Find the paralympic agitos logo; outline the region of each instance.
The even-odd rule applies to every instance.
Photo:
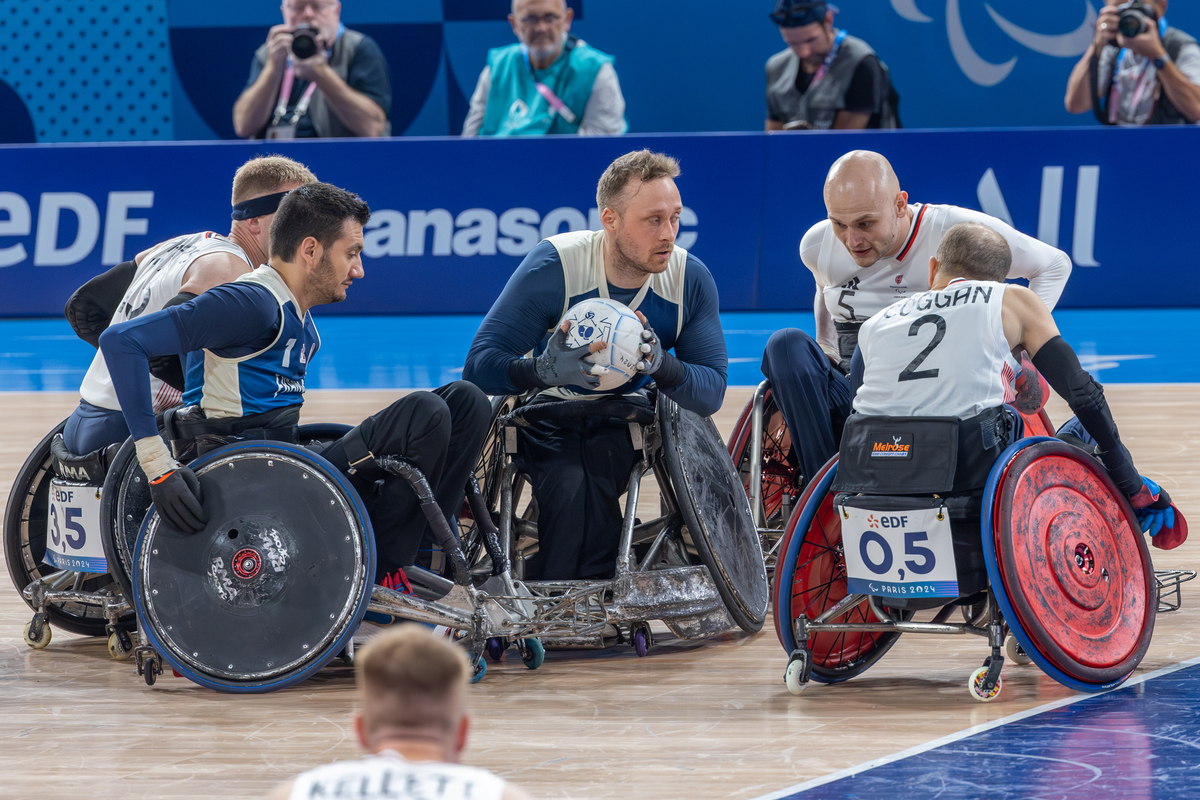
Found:
[[[1071,32],[1060,34],[1045,34],[1028,30],[1008,21],[985,2],[985,9],[1000,30],[1016,42],[1033,51],[1045,55],[1066,58],[1075,58],[1085,52],[1093,37],[1094,24],[1098,16],[1097,11],[1088,0],[1084,0],[1084,18],[1080,26]],[[946,0],[945,17],[948,39],[953,56],[965,75],[974,83],[987,87],[997,85],[1006,79],[1016,64],[1019,57],[1015,56],[1002,63],[993,63],[986,60],[976,51],[968,38],[962,19],[959,0]],[[918,9],[917,0],[890,0],[892,7],[901,17],[912,22],[929,23],[935,21]],[[922,0],[929,5],[933,0]]]

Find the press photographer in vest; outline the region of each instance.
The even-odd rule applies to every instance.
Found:
[[[519,43],[491,49],[470,101],[470,108],[463,127],[462,136],[521,136],[552,134],[611,135],[626,133],[625,103],[611,57],[569,33],[574,14],[564,0],[513,0],[508,20]]]
[[[254,53],[248,83],[233,108],[234,129],[239,137],[277,139],[328,137],[375,137],[391,135],[389,118],[392,96],[389,67],[377,43],[366,35],[346,28],[340,21],[341,3],[336,0],[284,0],[281,8],[285,24],[271,27],[266,42]]]
[[[833,21],[838,8],[830,3],[807,0],[777,0],[775,10],[770,14],[788,48],[772,56],[766,64],[767,108],[766,130],[900,128],[898,113],[899,97],[892,86],[888,69],[866,42],[834,27]]]
[[[1070,74],[1065,100],[1066,111],[1076,114],[1092,111],[1103,125],[1131,125],[1193,124],[1200,120],[1200,46],[1195,38],[1166,24],[1167,0],[1107,0],[1096,22],[1094,40]]]

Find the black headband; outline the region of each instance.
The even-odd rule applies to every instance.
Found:
[[[233,205],[231,216],[233,220],[246,220],[274,213],[288,192],[284,191],[252,199]]]

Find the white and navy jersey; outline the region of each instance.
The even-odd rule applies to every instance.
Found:
[[[909,206],[912,216],[909,236],[895,256],[881,259],[870,267],[859,267],[845,246],[837,239],[829,219],[817,223],[804,235],[800,247],[801,260],[814,276],[817,288],[816,307],[818,341],[827,352],[837,353],[837,336],[828,321],[861,323],[892,303],[929,289],[929,264],[947,230],[960,222],[976,222],[987,226],[1005,238],[1011,249],[1012,263],[1009,279],[1025,278],[1049,309],[1053,310],[1071,273],[1071,260],[1065,253],[1014,229],[1002,221],[983,213],[951,205],[913,204]]]
[[[386,750],[376,755],[354,761],[338,762],[303,773],[295,779],[290,796],[291,800],[309,800],[313,798],[351,798],[361,800],[501,800],[505,785],[504,780],[483,769],[440,762],[409,762],[394,751]]]
[[[868,415],[957,417],[967,419],[1012,399],[1012,381],[1019,368],[1012,356],[1003,329],[1002,308],[1006,285],[1001,283],[956,279],[943,290],[922,292],[891,305],[865,322],[858,335],[864,364],[863,382],[852,402],[855,412]]]
[[[720,409],[727,383],[728,358],[719,315],[719,300],[713,276],[700,260],[680,247],[674,248],[666,270],[653,276],[639,289],[625,289],[609,284],[604,268],[606,232],[578,231],[555,235],[539,243],[522,261],[480,326],[467,356],[463,377],[490,394],[518,394],[524,389],[513,384],[507,372],[512,361],[529,353],[540,354],[567,310],[582,300],[599,297],[618,301],[645,315],[665,350],[672,350],[686,368],[687,376],[680,384],[663,391],[683,407],[706,416]],[[578,397],[588,393],[572,387],[554,393]],[[650,382],[643,377],[620,391],[629,391]]]
[[[247,416],[302,403],[307,365],[320,347],[320,338],[310,312],[300,316],[299,305],[281,275],[269,266],[262,266],[253,272],[242,275],[234,282],[217,288],[224,293],[259,287],[237,301],[250,300],[258,313],[266,312],[274,315],[274,326],[256,337],[247,337],[229,346],[204,348],[202,353],[189,356],[184,403],[199,405],[209,419]],[[243,316],[239,308],[230,306],[231,315]],[[263,309],[264,302],[275,310]]]
[[[197,258],[215,253],[229,253],[247,262],[247,270],[253,268],[244,251],[229,239],[212,232],[203,232],[177,237],[155,247],[143,258],[109,325],[116,325],[159,310],[179,293],[187,270]],[[121,409],[103,353],[98,350],[85,376],[80,389],[82,399],[92,405],[111,410]],[[180,392],[152,375],[150,379],[154,410],[158,412],[177,404],[180,399]]]

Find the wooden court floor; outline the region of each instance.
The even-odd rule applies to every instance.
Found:
[[[769,622],[761,633],[701,643],[664,643],[640,660],[629,647],[599,652],[551,652],[541,670],[529,672],[516,660],[489,667],[487,678],[469,692],[474,725],[465,761],[497,772],[544,798],[752,798],[1072,694],[1033,667],[1006,666],[1002,697],[984,706],[967,696],[966,679],[987,653],[976,637],[902,637],[890,653],[864,676],[838,686],[814,685],[800,698],[789,695],[781,679],[786,660]],[[57,632],[46,651],[31,651],[20,638],[30,612],[7,582],[0,586],[0,798],[55,798],[262,797],[272,785],[304,769],[358,753],[348,716],[354,704],[351,671],[333,667],[298,687],[264,696],[223,696],[167,674],[151,689],[134,675],[131,663],[110,661],[103,642]],[[1125,440],[1141,470],[1168,488],[1181,507],[1200,520],[1200,385],[1112,385],[1107,392]],[[0,489],[5,495],[20,464],[42,435],[71,410],[77,398],[66,394],[0,394]],[[1200,585],[1185,584],[1183,610],[1160,617],[1143,672],[1200,655]],[[395,398],[396,392],[310,392],[306,419],[355,422]],[[1152,550],[1158,567],[1198,567],[1200,550],[1191,542],[1171,553]],[[726,436],[752,390],[731,388],[718,421]],[[1066,418],[1065,405],[1056,400],[1050,411],[1056,422]]]

